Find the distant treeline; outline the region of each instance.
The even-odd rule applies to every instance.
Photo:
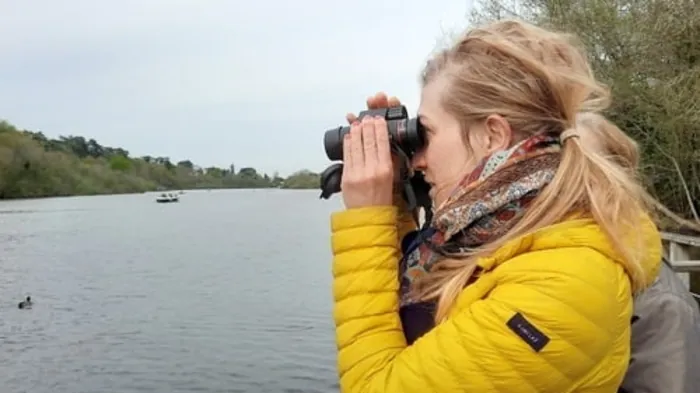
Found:
[[[308,170],[301,170],[285,178],[272,174],[261,173],[251,167],[243,167],[237,170],[232,164],[229,168],[210,167],[201,169],[188,159],[174,163],[167,157],[131,157],[128,150],[100,145],[96,140],[77,136],[62,136],[57,139],[49,139],[42,133],[18,129],[6,121],[0,121],[0,199],[126,193],[165,190],[231,188],[271,188],[310,189],[319,187],[319,175]]]

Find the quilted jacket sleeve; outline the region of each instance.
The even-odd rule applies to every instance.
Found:
[[[509,392],[566,392],[596,365],[612,345],[605,334],[587,318],[604,318],[609,316],[586,315],[586,320],[574,308],[552,301],[548,295],[529,297],[524,294],[539,291],[522,283],[497,286],[487,300],[478,300],[451,317],[409,347],[405,341],[399,316],[397,268],[399,253],[394,240],[397,235],[397,208],[388,206],[353,209],[337,213],[332,217],[334,311],[341,393]],[[591,288],[581,288],[580,280],[559,280],[556,284],[574,292]],[[548,309],[545,313],[529,313],[526,309]],[[594,313],[596,296],[587,299]],[[545,349],[538,353],[534,348],[544,343],[548,341]],[[560,338],[576,332],[575,340]],[[542,284],[534,281],[533,286]]]

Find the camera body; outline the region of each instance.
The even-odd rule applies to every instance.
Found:
[[[402,157],[402,173],[409,173],[410,160],[416,152],[423,148],[425,144],[425,131],[418,119],[409,117],[406,107],[402,105],[397,107],[363,110],[358,116],[358,121],[367,116],[381,116],[386,120],[392,152]],[[420,206],[426,208],[426,218],[430,213],[431,202],[428,194],[430,187],[424,180],[422,173],[416,171],[411,177],[405,176],[402,180],[404,187],[403,197],[408,203],[410,209]],[[339,127],[327,130],[324,136],[324,146],[327,157],[331,160],[343,160],[343,140],[345,135],[350,132],[350,126],[339,126]],[[341,186],[343,163],[335,163],[321,173],[320,186],[322,191],[320,198],[327,199],[334,194],[341,191]]]

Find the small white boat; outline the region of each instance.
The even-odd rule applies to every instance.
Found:
[[[156,198],[156,202],[159,203],[169,203],[178,202],[179,198],[176,194],[172,193],[163,193],[158,197]]]

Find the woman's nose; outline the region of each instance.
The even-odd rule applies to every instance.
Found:
[[[416,152],[411,159],[411,165],[413,169],[414,170],[418,171],[422,171],[426,169],[426,164],[424,151],[420,151]]]

